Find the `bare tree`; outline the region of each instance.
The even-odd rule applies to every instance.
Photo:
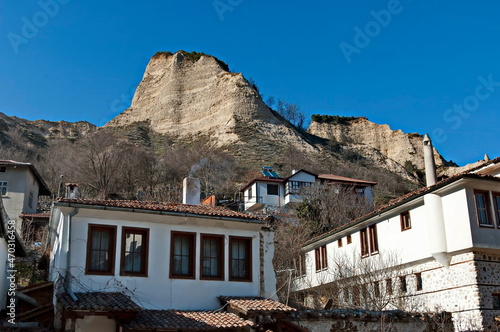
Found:
[[[297,216],[305,222],[311,233],[321,233],[340,226],[365,214],[372,210],[373,206],[365,200],[365,198],[357,195],[353,186],[333,184],[316,184],[309,187],[302,187],[299,192],[303,200],[296,208]]]

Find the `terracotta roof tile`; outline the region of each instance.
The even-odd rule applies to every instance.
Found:
[[[363,180],[355,179],[337,175],[331,174],[319,174],[318,177],[320,179],[330,180],[334,181],[349,182],[375,185],[378,183],[376,182]]]
[[[58,294],[57,297],[59,301],[66,310],[80,310],[103,311],[132,311],[136,312],[142,309],[126,295],[121,293],[103,292],[90,292],[88,293],[74,293],[78,300],[74,301],[68,294]]]
[[[252,220],[257,221],[261,221],[252,216],[222,207],[214,206],[193,205],[173,203],[137,201],[115,200],[102,200],[80,199],[70,199],[58,198],[56,203],[65,203],[71,205],[83,205],[109,207],[139,210],[144,210],[164,212],[181,213],[200,215],[217,217],[221,217]]]
[[[257,313],[287,313],[292,312],[297,310],[279,302],[273,300],[260,297],[245,297],[223,296],[219,296],[219,298],[223,304],[227,303],[233,307],[241,310],[246,312]]]
[[[190,311],[168,310],[143,310],[138,313],[136,318],[131,322],[124,325],[125,328],[141,331],[153,330],[157,331],[166,330],[199,331],[222,331],[249,326],[253,326],[252,322],[240,318],[236,315],[228,312],[204,311]]]

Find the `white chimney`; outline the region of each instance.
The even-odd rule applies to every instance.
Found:
[[[201,186],[200,183],[200,179],[191,177],[188,177],[183,180],[183,204],[198,205],[200,205],[200,190]]]
[[[67,183],[65,184],[66,188],[65,198],[71,199],[75,199],[78,198],[78,184],[76,183]]]
[[[435,184],[437,182],[436,167],[434,158],[434,154],[432,142],[428,134],[425,134],[423,141],[424,162],[425,164],[426,186],[430,186]]]
[[[296,174],[298,171],[299,170],[293,169],[292,171],[292,175]]]

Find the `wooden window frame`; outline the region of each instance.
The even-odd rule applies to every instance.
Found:
[[[306,253],[302,252],[294,259],[295,271],[295,278],[300,278],[305,276],[306,274]]]
[[[474,190],[474,196],[475,210],[477,222],[479,227],[491,228],[495,227],[495,222],[492,214],[491,207],[490,191],[480,190]],[[477,199],[477,195],[483,195],[485,200],[486,217],[489,222],[488,224],[481,223],[479,216],[478,204]]]
[[[224,268],[225,260],[224,253],[225,243],[225,239],[224,235],[212,234],[200,234],[200,280],[224,280]],[[204,244],[206,240],[215,240],[218,242],[219,246],[216,259],[217,259],[218,268],[217,269],[217,275],[213,276],[209,275],[209,276],[204,275]]]
[[[322,246],[315,248],[315,266],[316,272],[319,272],[324,270],[327,269],[328,265],[327,254],[327,250],[326,245],[322,245]]]
[[[252,263],[253,259],[252,254],[252,238],[248,237],[230,236],[229,239],[229,263],[228,265],[229,281],[246,282],[252,282],[252,273],[253,275]],[[232,267],[232,262],[233,258],[232,253],[232,246],[235,241],[242,242],[246,242],[246,273],[245,277],[237,277],[233,276]]]
[[[370,240],[370,255],[374,255],[379,253],[378,235],[377,230],[377,226],[376,224],[368,227],[369,236]]]
[[[340,238],[337,240],[338,248],[339,248],[343,247],[343,243],[342,238]]]
[[[405,211],[400,214],[400,217],[401,231],[405,231],[411,229],[412,227],[411,222],[411,218],[410,211]]]
[[[360,230],[360,238],[361,252],[361,256],[364,257],[368,257],[369,255],[369,246],[370,248],[368,233],[368,228],[364,228]]]
[[[195,279],[196,273],[195,259],[196,253],[196,233],[190,232],[171,231],[171,239],[170,262],[170,270],[169,275],[171,279]],[[190,247],[190,255],[188,256],[189,262],[189,270],[187,274],[179,274],[174,272],[174,265],[175,263],[174,258],[175,242],[175,238],[179,238],[177,237],[187,238],[191,240]]]
[[[346,236],[346,240],[347,244],[351,244],[352,242],[352,238],[351,234],[350,234]]]
[[[147,277],[148,275],[149,244],[149,229],[145,228],[127,227],[123,227],[122,230],[121,258],[120,265],[120,276],[128,276]],[[137,272],[133,271],[125,271],[125,267],[126,239],[127,234],[138,234],[142,235],[141,256],[141,271]]]
[[[88,225],[87,243],[86,256],[86,263],[85,274],[90,275],[115,275],[116,246],[117,226],[113,225],[89,224]],[[105,230],[109,232],[110,236],[109,242],[110,244],[108,249],[109,253],[109,266],[108,270],[92,270],[91,266],[92,250],[92,236],[93,232],[100,230]]]

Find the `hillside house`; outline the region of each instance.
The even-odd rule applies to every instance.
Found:
[[[175,204],[129,201],[58,199],[54,205],[51,222],[52,235],[51,242],[52,248],[50,277],[55,283],[57,303],[56,315],[65,328],[77,331],[138,331],[150,329],[195,331],[209,330],[220,324],[220,330],[247,331],[253,324],[249,319],[263,311],[269,314],[294,310],[275,301],[276,280],[272,264],[274,252],[274,232],[265,222],[245,214],[218,207],[184,204]],[[185,201],[199,202],[199,186],[190,181],[185,192]],[[233,313],[245,312],[244,319]],[[233,308],[230,312],[214,310]],[[198,198],[189,198],[194,192]]]
[[[16,229],[20,234],[23,227],[22,222],[31,225],[48,225],[48,215],[45,213],[38,213],[37,209],[39,196],[50,196],[51,192],[41,176],[34,166],[30,163],[19,162],[10,160],[0,160],[0,189],[5,209],[10,219],[16,220]]]
[[[364,198],[368,204],[372,204],[372,188],[377,182],[349,178],[331,174],[315,174],[305,170],[293,171],[293,174],[285,178],[281,177],[269,167],[264,167],[262,171],[262,176],[251,181],[240,190],[243,194],[244,210],[250,212],[262,210],[272,212],[278,211],[287,206],[287,204],[301,201],[300,190],[305,187],[310,187],[316,184],[323,184],[338,185],[353,191],[354,196]]]
[[[467,172],[436,182],[432,160],[426,163],[428,185],[392,201],[388,204],[339,228],[318,236],[305,244],[298,260],[294,290],[308,306],[323,305],[330,299],[334,306],[373,309],[400,309],[414,311],[447,311],[452,313],[456,331],[482,329],[493,323],[494,317],[500,315],[500,157]],[[424,150],[433,147],[427,135],[424,141]]]

